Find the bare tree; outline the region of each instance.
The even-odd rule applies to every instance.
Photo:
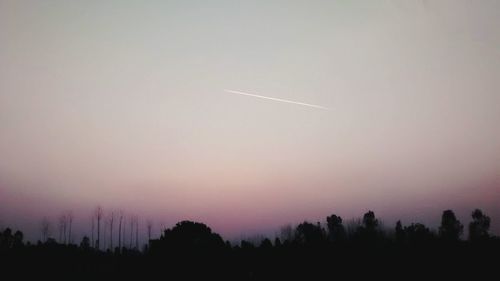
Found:
[[[139,247],[139,240],[138,236],[139,232],[139,221],[138,217],[135,217],[135,221],[136,233],[136,245],[135,247],[138,251]]]
[[[101,206],[98,206],[95,211],[95,215],[97,219],[97,236],[96,247],[99,251],[100,247],[100,223],[103,216],[103,210]]]
[[[105,219],[104,222],[104,227],[103,225],[104,230],[103,237],[103,245],[102,245],[104,250],[106,251],[108,249],[107,246],[108,245],[107,240],[108,242],[107,232],[109,224],[109,220]]]
[[[113,252],[113,232],[115,216],[115,212],[112,211],[110,214],[109,220],[110,234],[110,247]]]
[[[46,242],[49,236],[50,236],[50,232],[51,228],[50,221],[46,217],[42,219],[41,226],[42,241],[45,242]]]
[[[119,252],[121,252],[122,244],[122,228],[123,212],[121,211],[120,210],[118,215],[119,219],[119,227],[118,232],[119,230],[118,240],[118,244]]]
[[[126,221],[126,217],[124,214],[123,218],[122,233],[122,248],[126,248],[126,235],[127,231],[126,227],[127,225]]]
[[[59,233],[58,240],[61,244],[62,242],[63,225],[64,221],[63,222],[63,217],[60,217],[58,223],[58,227]]]
[[[95,214],[92,214],[91,219],[91,241],[92,239],[91,244],[93,249],[95,246],[94,234],[95,230]]]
[[[280,228],[280,237],[281,241],[289,241],[289,242],[293,240],[293,228],[291,224],[286,224]]]
[[[67,217],[69,225],[68,244],[72,244],[72,226],[73,220],[74,218],[73,213],[74,212],[70,211],[67,213]]]
[[[147,223],[148,239],[148,245],[150,240],[151,242],[151,237],[153,225],[153,222],[150,220],[148,220]]]
[[[164,235],[163,234],[163,232],[166,228],[166,224],[163,220],[160,224],[160,236]]]
[[[66,243],[66,231],[67,219],[65,214],[64,214],[60,216],[59,221],[59,243]]]
[[[134,217],[132,216],[130,216],[130,233],[129,248],[132,249],[133,238],[134,222]]]

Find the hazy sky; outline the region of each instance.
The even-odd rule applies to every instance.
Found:
[[[63,211],[72,209],[82,230],[88,231],[90,210],[100,204],[107,210],[121,209],[169,226],[181,219],[201,220],[226,237],[275,231],[281,224],[323,219],[334,212],[347,219],[360,216],[370,208],[391,226],[398,217],[405,223],[422,221],[436,227],[443,209],[454,208],[463,222],[468,222],[472,208],[479,207],[492,217],[494,230],[500,234],[500,1],[70,1],[0,1],[0,224],[36,231],[43,215],[55,219]],[[233,94],[224,89],[324,106],[327,110]]]

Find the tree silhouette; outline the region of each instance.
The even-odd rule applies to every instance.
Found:
[[[67,218],[65,214],[64,214],[59,217],[59,243],[63,243],[66,244],[66,234],[67,222]]]
[[[325,232],[321,226],[319,222],[315,225],[306,221],[297,226],[295,233],[295,240],[300,243],[305,244],[312,244],[310,245],[318,244],[324,241],[325,236]]]
[[[489,236],[489,234],[490,222],[491,222],[490,217],[486,216],[481,210],[477,209],[472,212],[472,220],[469,225],[469,239],[472,241],[486,240]]]
[[[346,232],[345,228],[342,223],[342,219],[341,217],[334,214],[332,215],[327,217],[327,222],[328,234],[330,241],[343,241],[346,237]]]
[[[445,210],[442,215],[441,226],[440,224],[439,230],[439,234],[442,239],[449,241],[457,241],[462,233],[463,231],[463,226],[457,218],[452,210]]]
[[[150,220],[148,220],[147,223],[148,240],[148,244],[151,239],[153,224],[154,223]]]
[[[94,237],[95,229],[95,214],[94,212],[91,216],[91,247],[94,248],[95,248],[95,241]]]
[[[66,216],[67,216],[69,226],[68,241],[69,244],[72,244],[72,227],[74,216],[72,211],[69,211]]]
[[[379,223],[378,218],[377,220],[373,211],[369,211],[363,215],[363,224],[366,230],[371,231],[375,231],[379,225]]]
[[[100,249],[100,228],[101,222],[103,215],[103,210],[101,206],[98,206],[95,211],[95,216],[97,220],[97,238],[95,247],[98,249]]]
[[[291,224],[289,224],[282,226],[280,229],[280,237],[281,241],[285,242],[288,241],[292,241],[294,237],[293,236],[293,232],[294,232],[293,228]]]
[[[374,212],[373,211],[369,211],[363,215],[361,226],[358,227],[358,237],[363,240],[367,242],[375,242],[379,233],[379,221],[375,216]]]
[[[110,234],[110,249],[113,250],[113,234],[114,226],[115,216],[115,212],[112,211],[110,214],[109,220]]]
[[[24,235],[21,231],[17,230],[14,235],[13,238],[13,245],[11,245],[15,248],[18,248],[23,246],[23,243]]]
[[[138,251],[139,249],[139,237],[138,239],[139,233],[139,219],[137,216],[135,219],[135,226],[136,228],[135,232],[136,234],[135,238],[136,236],[136,242],[135,247]]]
[[[13,242],[12,231],[10,228],[6,228],[1,234],[0,244],[0,248],[2,248],[7,249],[12,247]]]
[[[135,221],[133,216],[130,216],[130,230],[129,249],[132,249],[133,243],[134,224]]]
[[[201,250],[201,251],[221,249],[225,247],[225,243],[219,234],[213,232],[209,227],[202,223],[187,221],[181,221],[175,225],[172,229],[167,229],[161,237],[156,245],[164,249],[190,251],[196,251]],[[152,250],[154,250],[154,246],[152,246]]]
[[[85,235],[82,239],[81,244],[80,242],[80,247],[85,250],[90,248],[90,239],[86,236]]]
[[[303,222],[297,226],[292,234],[286,234],[294,240],[282,242],[278,237],[272,244],[269,238],[258,236],[259,240],[241,241],[233,246],[203,223],[182,220],[172,228],[165,230],[158,240],[151,237],[146,247],[138,248],[138,218],[132,216],[131,234],[130,238],[131,248],[112,251],[102,245],[99,249],[92,249],[89,237],[85,235],[77,246],[64,239],[64,230],[59,242],[50,237],[50,225],[48,220],[44,219],[41,227],[43,240],[34,245],[24,241],[24,233],[8,228],[0,231],[0,258],[3,272],[14,272],[16,277],[25,272],[47,273],[50,277],[59,274],[96,278],[104,276],[123,277],[147,275],[152,278],[166,272],[170,275],[183,277],[194,276],[204,279],[229,277],[253,280],[257,279],[332,276],[331,268],[346,268],[353,266],[366,270],[378,268],[410,270],[407,272],[428,273],[436,271],[449,276],[450,268],[460,267],[457,273],[462,274],[469,269],[477,276],[496,269],[495,265],[499,263],[500,239],[489,233],[491,219],[478,209],[472,212],[473,221],[469,224],[470,240],[450,243],[459,239],[463,227],[451,210],[444,210],[438,237],[429,227],[417,222],[404,227],[400,220],[396,223],[395,234],[386,236],[380,222],[372,211],[365,213],[362,219],[352,220],[347,226],[355,231],[346,232],[344,240],[338,240],[339,233],[345,232],[342,219],[334,214],[326,218],[327,231],[318,223]],[[150,238],[151,223],[145,223]],[[96,244],[103,244],[101,234]],[[106,224],[103,231],[109,230],[110,224]],[[105,223],[111,222],[107,216]],[[105,233],[104,237],[112,241]]]
[[[418,223],[413,223],[409,226],[405,227],[404,232],[405,232],[405,236],[410,244],[414,244],[416,245],[421,244],[428,241],[433,238],[432,237],[432,233],[429,228],[427,228],[424,224]]]
[[[122,229],[123,213],[122,211],[119,211],[119,220],[118,243],[118,249],[121,253],[122,245]]]
[[[395,231],[395,233],[396,241],[400,242],[404,241],[405,237],[405,230],[403,228],[402,224],[400,220],[398,220],[396,224]]]
[[[273,246],[271,241],[267,238],[266,238],[262,240],[260,246],[258,246],[262,249],[263,249],[267,250],[272,249]]]
[[[43,218],[41,224],[41,230],[42,238],[42,242],[47,242],[48,239],[51,233],[51,227],[50,222],[47,218]]]

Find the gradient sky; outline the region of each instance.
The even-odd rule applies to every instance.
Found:
[[[82,231],[88,231],[90,211],[100,203],[106,211],[120,209],[168,226],[183,218],[204,221],[227,238],[256,233],[271,233],[284,223],[323,219],[334,212],[347,219],[360,216],[370,208],[390,226],[400,217],[404,223],[423,222],[436,227],[443,209],[453,208],[463,222],[468,222],[472,208],[481,208],[493,218],[493,231],[500,232],[500,1],[16,1],[0,0],[0,224],[27,229],[35,239],[43,215],[54,219],[63,211],[73,210]],[[228,93],[225,89],[325,106],[325,110]]]

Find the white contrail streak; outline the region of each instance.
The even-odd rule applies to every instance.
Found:
[[[230,93],[248,96],[254,97],[271,100],[275,101],[288,103],[306,106],[316,108],[327,110],[329,110],[329,108],[323,106],[311,104],[300,102],[282,99],[252,94],[239,91],[225,89],[224,91]]]

